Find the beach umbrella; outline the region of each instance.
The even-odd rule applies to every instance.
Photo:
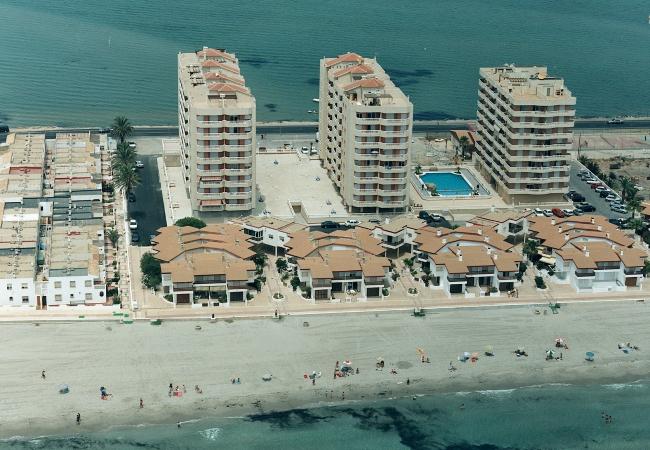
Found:
[[[262,375],[263,382],[264,381],[271,381],[272,377],[273,376],[269,373]]]
[[[352,364],[350,360],[347,360],[343,361],[342,365],[345,366],[351,366],[351,364]]]
[[[69,393],[69,386],[66,384],[63,384],[59,385],[59,393],[61,394],[65,394]]]
[[[586,360],[589,361],[593,361],[595,356],[594,352],[586,352]]]

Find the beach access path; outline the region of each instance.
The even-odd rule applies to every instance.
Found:
[[[631,381],[646,376],[650,367],[650,303],[617,302],[562,305],[558,314],[535,314],[535,307],[524,306],[499,308],[436,310],[421,318],[402,312],[332,315],[291,316],[280,319],[221,319],[214,323],[193,320],[166,322],[154,327],[145,321],[129,325],[107,322],[2,324],[3,344],[0,349],[2,395],[0,399],[0,437],[27,436],[105,429],[115,425],[133,426],[144,423],[169,423],[207,416],[236,416],[265,411],[293,408],[343,400],[373,399],[440,391],[466,391],[510,388],[548,383],[591,383]],[[561,349],[563,360],[545,361],[545,353],[559,337],[565,339],[570,349]],[[334,379],[334,363],[348,359],[360,374]],[[480,354],[477,362],[460,363],[456,358],[464,352]],[[187,393],[180,397],[169,397],[168,385],[187,387]],[[616,345],[621,342],[639,346],[640,350],[623,353]],[[303,376],[314,371],[323,373],[314,385]],[[518,358],[511,352],[523,346],[530,356]],[[100,400],[101,385],[114,395],[108,400]],[[385,360],[384,371],[374,370],[379,356]],[[595,362],[584,361],[586,351],[596,352]],[[492,346],[495,357],[482,356],[487,346]],[[59,394],[60,385],[68,384],[70,393]],[[273,374],[272,382],[261,381],[263,374]],[[82,415],[81,425],[74,424],[77,411]],[[242,384],[232,384],[230,379],[239,377]],[[202,395],[193,391],[196,384],[202,389]],[[432,362],[421,363],[422,353]],[[450,360],[458,370],[448,371]],[[142,397],[145,408],[138,407]]]

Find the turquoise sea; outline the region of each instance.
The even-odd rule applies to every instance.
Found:
[[[208,46],[224,47],[238,54],[245,77],[257,98],[259,120],[315,120],[308,112],[317,93],[319,59],[349,50],[376,57],[415,104],[416,119],[470,118],[475,115],[478,68],[506,63],[549,65],[552,73],[562,76],[578,99],[578,116],[650,115],[650,5],[647,0],[490,0],[410,0],[404,3],[386,0],[146,0],[0,0],[0,122],[13,126],[36,125],[107,125],[117,113],[127,114],[136,124],[176,124],[176,53]]]
[[[650,385],[646,381],[602,386],[582,386],[554,385],[506,390],[443,394],[402,399],[360,403],[274,413],[263,413],[245,418],[206,419],[185,423],[178,429],[176,425],[138,426],[99,433],[1,441],[0,449],[207,449],[212,448],[235,449],[401,449],[462,450],[603,449],[624,450],[650,449],[650,431],[646,422],[650,412]],[[603,412],[613,418],[609,424],[603,417]]]

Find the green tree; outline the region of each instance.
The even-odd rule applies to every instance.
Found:
[[[114,248],[117,248],[117,244],[119,240],[120,235],[118,231],[116,229],[112,228],[106,231],[106,235]]]
[[[647,260],[647,258],[644,262],[644,267],[642,268],[642,272],[645,277],[647,277],[650,273],[650,260]]]
[[[537,254],[537,241],[533,239],[529,239],[524,243],[522,251],[524,255],[528,256],[529,260],[532,256]]]
[[[154,288],[160,284],[162,280],[161,275],[161,268],[160,261],[156,259],[154,255],[150,252],[147,252],[142,255],[140,262],[140,266],[142,274],[142,280],[144,285],[150,288]]]
[[[301,283],[299,278],[296,276],[295,276],[291,279],[290,283],[292,287],[293,291],[296,291],[298,287],[299,287]]]
[[[467,150],[468,150],[470,143],[470,142],[467,136],[461,136],[459,139],[460,146],[461,150],[461,155],[463,159],[465,159]]]
[[[261,252],[257,252],[252,258],[252,260],[255,264],[258,269],[263,269],[266,264],[268,257],[267,255]]]
[[[121,142],[119,143],[124,143],[127,137],[131,136],[134,130],[128,118],[124,116],[116,116],[113,122],[111,131],[111,135],[116,138]]]
[[[114,171],[120,167],[125,166],[131,169],[135,168],[135,164],[137,157],[137,152],[133,149],[126,143],[121,143],[117,145],[116,151],[113,154],[111,160],[111,165]]]
[[[129,192],[140,183],[140,179],[138,173],[131,167],[120,165],[114,169],[113,174],[113,182],[116,188],[117,188],[123,192]]]
[[[633,196],[628,198],[627,205],[627,207],[628,211],[632,213],[632,219],[634,219],[637,211],[641,210],[642,203],[640,199],[635,195]]]
[[[288,269],[288,265],[287,261],[283,258],[279,258],[276,262],[276,269],[277,269],[279,273],[283,273]]]
[[[206,227],[206,223],[200,219],[193,217],[187,217],[179,219],[175,222],[175,226],[181,227],[185,226],[189,226],[200,229]]]
[[[625,202],[627,198],[630,198],[635,196],[637,192],[632,181],[629,177],[619,177],[619,181],[621,189],[621,199]]]

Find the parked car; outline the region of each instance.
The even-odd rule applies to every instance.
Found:
[[[619,199],[617,195],[615,194],[610,194],[604,199],[608,202],[612,202]]]
[[[534,212],[535,216],[540,217],[544,216],[544,214],[543,210],[539,208],[535,208],[533,212]]]
[[[132,141],[130,141],[129,140],[128,145],[131,149],[135,149],[136,147],[136,143]]]
[[[346,219],[345,225],[349,227],[355,227],[360,224],[360,221],[355,219],[348,219],[347,221]]]
[[[143,162],[138,160],[138,161],[135,162],[135,167],[138,168],[144,168],[144,164]]]
[[[595,190],[599,187],[607,187],[599,181],[596,183],[590,183],[590,188],[593,190]]]
[[[587,180],[587,183],[592,186],[597,186],[601,184],[601,181],[597,179],[594,178],[592,179]]]
[[[562,209],[562,211],[566,217],[574,215],[574,210],[572,209]]]
[[[599,194],[601,198],[605,198],[613,193],[609,190],[603,190],[602,192],[601,190]]]
[[[127,194],[128,202],[136,202],[136,197],[134,193],[130,192]]]
[[[612,211],[617,212],[622,214],[626,214],[628,213],[627,208],[624,207],[624,206],[614,205],[616,206],[612,207]]]
[[[584,213],[597,211],[596,210],[596,208],[592,205],[588,203],[582,202],[584,203],[580,203],[576,206]]]
[[[423,220],[428,221],[430,220],[430,216],[428,212],[423,210],[418,213],[418,218],[419,218]]]
[[[543,212],[544,216],[549,217],[553,216],[553,212],[552,211],[548,209],[544,209]]]
[[[576,202],[583,202],[585,201],[585,197],[582,194],[576,193],[569,198],[573,201]]]
[[[626,224],[626,220],[622,218],[611,218],[610,217],[609,222],[621,228]]]
[[[378,218],[371,218],[370,220],[369,218],[369,223],[378,224],[382,223],[380,222],[382,221]]]
[[[606,191],[608,190],[606,186],[602,185],[595,187],[595,192],[601,193],[600,192]]]
[[[132,243],[136,243],[140,242],[140,236],[138,232],[136,231],[132,231],[131,234],[131,241]]]
[[[130,219],[129,223],[129,227],[131,230],[135,230],[139,227],[138,226],[136,219]]]
[[[624,123],[624,120],[621,118],[613,118],[609,120],[608,119],[608,124],[619,125]]]
[[[557,208],[553,208],[552,211],[553,215],[557,216],[555,217],[561,218],[565,217],[565,215],[563,211],[561,209]]]
[[[580,216],[584,215],[584,213],[581,209],[577,208],[573,210],[573,215],[576,216]]]
[[[321,223],[321,228],[326,229],[336,229],[340,227],[339,223],[333,221],[329,221],[329,220]]]

